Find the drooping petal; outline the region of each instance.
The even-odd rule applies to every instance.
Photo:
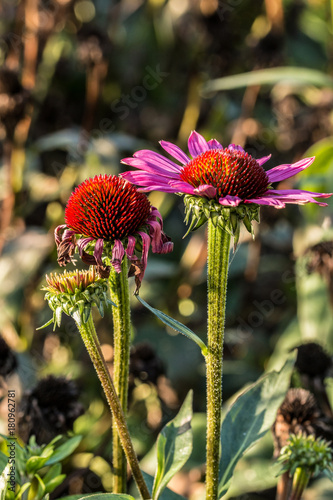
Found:
[[[319,202],[313,198],[315,197],[320,198],[326,198],[330,197],[333,193],[319,193],[302,190],[270,190],[265,194],[268,194],[279,199],[280,200],[286,203],[303,204],[309,203],[309,202],[317,204],[321,206],[327,206],[327,203]]]
[[[85,249],[89,243],[90,242],[94,240],[94,238],[90,237],[86,237],[88,238],[82,238],[78,240],[77,245],[79,252],[81,258],[84,263],[88,265],[97,265],[96,259],[95,256],[90,254],[85,251]]]
[[[128,239],[128,243],[126,249],[126,254],[130,260],[133,255],[134,251],[136,242],[136,238],[133,236],[129,236]]]
[[[270,182],[279,182],[283,180],[287,179],[307,168],[313,163],[315,157],[309,157],[311,158],[306,158],[299,161],[293,164],[283,164],[273,168],[267,171],[267,174]]]
[[[182,164],[187,164],[190,160],[190,159],[179,147],[174,144],[167,141],[166,141],[161,140],[160,143],[161,147]]]
[[[61,225],[56,228],[55,233],[55,238],[57,250],[58,258],[58,262],[60,266],[66,266],[67,263],[72,262],[72,258],[74,254],[76,245],[76,241],[75,232],[67,228],[67,225]],[[65,229],[63,233],[61,235],[61,230]]]
[[[227,195],[227,196],[219,198],[219,203],[224,206],[229,206],[234,207],[239,205],[242,201],[242,199],[237,196],[233,196]]]
[[[148,253],[150,245],[150,240],[151,242],[149,235],[144,232],[140,231],[139,232],[139,233],[142,239],[142,254],[141,261],[140,261],[142,265],[142,271],[138,277],[139,280],[142,281],[147,265]]]
[[[192,131],[189,137],[188,142],[188,148],[190,153],[193,158],[206,151],[210,149],[208,144],[206,140],[198,133],[196,131]]]
[[[94,255],[95,258],[97,263],[99,266],[103,266],[102,256],[103,254],[104,240],[102,239],[98,239],[96,242],[93,255]]]
[[[278,209],[280,208],[284,208],[285,207],[285,203],[277,198],[278,197],[275,198],[268,196],[263,195],[263,196],[256,198],[252,198],[247,200],[243,200],[244,203],[252,203],[261,205],[265,205],[272,206]]]
[[[59,234],[63,232],[61,231],[67,229],[66,223],[61,225],[57,226],[54,231],[54,235],[56,244],[58,245],[62,240],[62,234]]]
[[[223,147],[221,143],[219,143],[216,139],[212,139],[207,142],[209,149],[223,149]]]
[[[200,185],[199,187],[194,189],[194,194],[198,194],[200,196],[205,196],[208,198],[213,198],[216,196],[217,190],[216,188],[211,185]]]
[[[162,232],[160,223],[158,221],[150,220],[152,221],[148,221],[148,223],[150,227],[150,233],[152,249],[153,253],[160,253],[163,244],[162,241],[161,234]]]
[[[115,270],[119,273],[121,272],[121,265],[125,252],[122,242],[119,240],[115,240],[114,245],[112,251],[112,258],[111,263]]]

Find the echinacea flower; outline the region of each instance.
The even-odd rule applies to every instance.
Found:
[[[108,283],[107,279],[96,276],[95,269],[92,265],[88,271],[77,270],[70,272],[65,271],[63,274],[54,273],[46,276],[47,286],[41,288],[46,291],[45,298],[48,302],[49,306],[53,312],[53,318],[39,329],[43,328],[52,323],[61,327],[62,312],[67,315],[73,317],[77,324],[87,323],[93,306],[97,307],[101,316],[104,317],[104,307],[115,304],[110,300]]]
[[[99,175],[85,181],[77,187],[70,197],[65,210],[65,225],[58,226],[55,231],[55,237],[58,253],[58,262],[62,266],[73,260],[74,252],[77,247],[82,261],[90,265],[96,265],[98,274],[102,277],[108,277],[110,271],[109,262],[117,272],[121,272],[121,265],[125,253],[132,264],[131,273],[136,275],[137,285],[141,282],[146,268],[148,251],[151,244],[153,253],[167,253],[172,251],[173,244],[163,231],[162,217],[157,209],[151,205],[146,195],[142,194],[131,184],[122,178],[111,175]],[[136,254],[140,254],[140,260]]]
[[[283,164],[266,171],[262,166],[271,156],[255,159],[240,146],[232,144],[225,148],[215,139],[207,141],[194,130],[190,135],[188,142],[188,148],[192,159],[177,146],[169,142],[161,141],[161,147],[177,161],[175,162],[153,151],[143,150],[134,153],[133,158],[125,158],[121,162],[139,170],[122,173],[122,177],[140,187],[143,192],[155,190],[185,194],[184,202],[188,210],[193,210],[196,220],[196,227],[202,224],[211,214],[215,214],[220,218],[218,222],[223,228],[235,235],[238,229],[235,220],[233,224],[225,221],[232,212],[242,219],[249,230],[251,220],[257,219],[259,205],[267,205],[282,209],[288,203],[295,204],[316,203],[324,207],[326,203],[318,202],[314,198],[328,198],[331,194],[317,193],[296,189],[277,190],[272,188],[272,184],[287,179],[310,166],[314,158],[306,158],[294,164]],[[228,208],[228,212],[222,210]]]

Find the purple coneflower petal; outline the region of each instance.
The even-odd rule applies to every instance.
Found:
[[[269,190],[265,195],[272,195],[272,197],[275,197],[282,201],[288,203],[305,204],[310,202],[315,203],[321,206],[327,206],[327,203],[319,202],[313,198],[315,197],[322,198],[327,198],[331,196],[331,193],[319,193],[301,190]]]
[[[233,196],[227,195],[224,197],[219,198],[219,203],[224,206],[230,206],[234,207],[239,205],[242,201],[242,199],[237,196]]]
[[[181,181],[173,181],[173,180],[169,182],[169,186],[173,190],[169,192],[173,192],[177,193],[178,192],[190,194],[195,194],[195,188],[189,184],[185,182]]]
[[[82,256],[82,253],[86,247],[89,243],[90,242],[94,240],[94,238],[90,237],[84,237],[86,238],[82,238],[77,241],[77,245],[79,252],[80,256]]]
[[[104,240],[100,238],[101,239],[97,239],[96,242],[93,254],[95,258],[98,265],[103,266],[102,257],[103,252]]]
[[[264,157],[263,157],[259,159],[256,159],[257,163],[261,166],[268,161],[271,157],[271,155],[269,155]]]
[[[190,153],[193,158],[210,149],[208,144],[206,140],[200,134],[195,131],[192,131],[189,137],[188,142],[188,148]]]
[[[160,143],[161,147],[177,160],[182,164],[187,164],[190,160],[190,159],[179,147],[172,143],[165,141],[161,140]]]
[[[123,245],[121,241],[116,239],[112,250],[112,258],[111,263],[115,270],[119,273],[121,272],[121,265],[122,261],[125,251]]]
[[[139,276],[139,280],[142,281],[147,265],[148,253],[150,245],[150,236],[148,235],[144,232],[139,231],[138,233],[139,233],[142,239],[142,255],[141,262],[143,270],[140,274]]]
[[[207,142],[209,149],[223,149],[223,147],[221,143],[219,143],[216,139],[212,139]]]
[[[57,245],[60,243],[61,243],[63,235],[59,234],[64,228],[66,231],[67,227],[66,224],[62,224],[62,225],[57,226],[54,231],[54,233],[55,241]]]
[[[280,208],[284,208],[285,207],[285,203],[277,198],[278,197],[275,198],[267,196],[263,196],[256,198],[252,198],[248,200],[243,200],[244,203],[252,203],[261,205],[265,205],[272,206],[278,209]]]
[[[158,164],[151,161],[138,158],[126,158],[122,160],[122,163],[129,165],[144,171],[148,173],[151,173],[155,175],[161,175],[165,177],[178,178],[179,173],[170,172],[170,168],[169,170],[162,166],[160,162]]]
[[[245,152],[243,148],[240,145],[230,144],[227,149],[227,150],[232,151],[236,151]]]
[[[130,260],[133,255],[136,243],[136,238],[133,236],[128,236],[128,242],[126,250],[126,254]]]
[[[161,226],[159,222],[157,221],[149,221],[148,223],[150,227],[150,233],[152,249],[153,253],[160,253],[163,243],[162,244],[161,233]]]
[[[168,172],[180,172],[181,167],[167,158],[155,152],[147,150],[141,150],[133,154],[134,157],[144,161],[150,165],[157,165]]]
[[[267,174],[270,182],[279,182],[289,178],[309,167],[314,161],[315,157],[309,157],[311,158],[306,158],[299,161],[293,164],[283,164],[273,168],[267,171]]]
[[[211,185],[200,185],[199,187],[194,189],[194,194],[198,194],[200,196],[204,196],[208,198],[213,198],[216,196],[217,190],[216,188]]]

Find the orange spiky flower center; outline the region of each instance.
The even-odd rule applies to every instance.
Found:
[[[180,176],[182,181],[186,182],[194,187],[198,187],[202,185],[211,185],[217,189],[217,198],[229,195],[232,196],[237,196],[243,199],[255,198],[266,192],[269,186],[269,182],[268,177],[265,171],[252,156],[243,151],[227,149],[213,149],[200,154],[183,167]]]
[[[123,179],[116,176],[108,175],[100,175],[85,181],[77,187],[70,197],[65,210],[65,221],[67,226],[78,234],[97,239],[102,239],[107,241],[120,240],[136,231],[145,221],[149,215],[151,210],[151,206],[147,196],[141,193],[131,184]]]

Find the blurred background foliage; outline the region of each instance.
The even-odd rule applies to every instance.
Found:
[[[1,366],[13,369],[2,369],[2,391],[16,388],[18,401],[32,392],[38,405],[41,401],[33,390],[39,379],[48,375],[63,376],[76,381],[84,413],[74,422],[74,431],[84,436],[79,448],[65,466],[68,477],[51,498],[83,492],[111,491],[111,438],[108,411],[82,343],[70,318],[58,329],[35,330],[51,317],[41,290],[46,273],[59,271],[52,230],[63,222],[64,207],[74,187],[88,177],[101,173],[116,174],[123,170],[119,160],[142,148],[158,149],[158,141],[165,138],[185,148],[190,131],[196,129],[208,139],[214,137],[224,144],[239,143],[255,157],[273,154],[267,168],[316,154],[314,165],[295,179],[286,179],[280,187],[333,191],[333,137],[332,14],[329,3],[324,0],[118,0],[3,0],[0,7],[0,60],[1,212],[0,235],[0,331],[6,343],[1,349]],[[332,203],[328,208],[290,206],[282,211],[263,206],[254,242],[245,231],[230,267],[223,388],[225,401],[265,370],[281,366],[289,350],[305,342],[318,342],[331,356],[333,352],[332,287]],[[194,388],[194,417],[195,449],[187,467],[173,479],[170,487],[191,500],[202,499],[203,489],[205,386],[203,359],[196,345],[160,324],[132,298],[133,338],[129,423],[136,447],[148,473],[153,469],[151,447],[162,425],[174,416],[189,389]],[[184,239],[183,204],[179,197],[152,192],[149,199],[164,215],[165,229],[176,245],[171,256],[150,256],[141,294],[149,303],[184,323],[205,339],[206,305],[205,275],[206,271],[205,227]],[[268,436],[242,459],[228,498],[272,498],[248,493],[275,486],[276,479],[272,464],[272,439]],[[112,325],[109,319],[96,319],[103,350],[112,371]],[[332,489],[322,477],[312,485],[305,499],[331,499]],[[6,432],[6,399],[1,402],[2,432]],[[332,395],[332,378],[326,380]]]

